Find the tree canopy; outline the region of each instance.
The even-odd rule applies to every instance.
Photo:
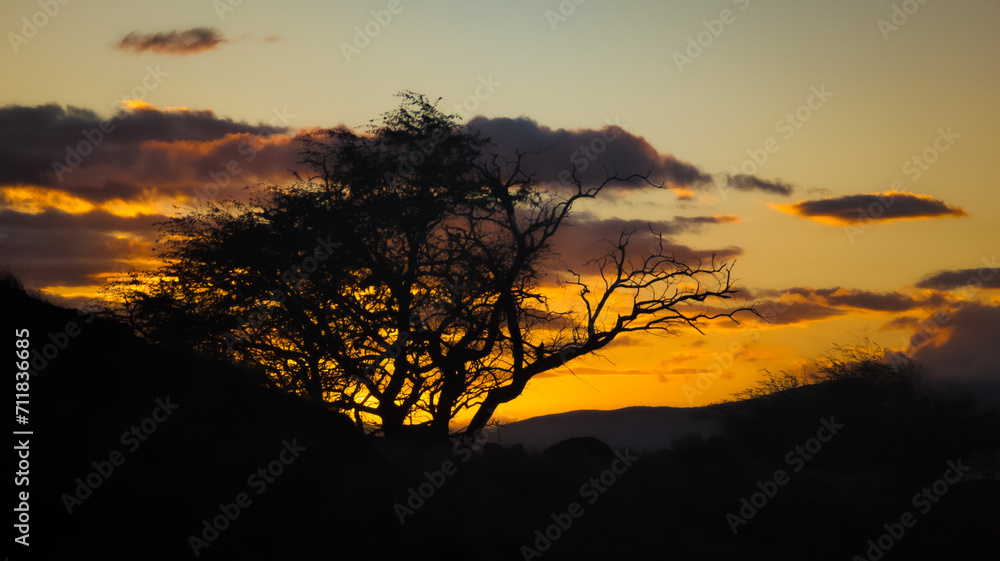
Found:
[[[377,427],[388,437],[421,427],[435,435],[448,435],[452,419],[471,416],[467,432],[486,426],[496,407],[519,396],[533,376],[556,369],[575,358],[598,351],[624,332],[675,332],[684,325],[698,329],[707,321],[756,311],[745,305],[715,308],[709,304],[737,296],[731,277],[732,264],[715,260],[685,262],[664,251],[664,244],[641,253],[630,244],[631,232],[623,232],[607,254],[591,260],[592,271],[571,271],[562,285],[578,295],[578,305],[560,307],[551,302],[552,241],[578,201],[597,198],[608,185],[632,184],[658,187],[647,173],[615,174],[591,185],[573,175],[567,185],[547,185],[531,174],[531,153],[495,154],[489,142],[422,95],[402,91],[402,104],[360,132],[341,127],[301,137],[303,163],[311,170],[289,185],[255,190],[249,202],[225,201],[163,222],[158,250],[165,264],[158,270],[133,274],[108,288],[125,303],[117,309],[148,339],[188,346],[261,370],[263,381],[348,413],[360,426]]]

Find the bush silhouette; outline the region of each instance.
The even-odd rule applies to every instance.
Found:
[[[986,458],[998,445],[987,436],[997,428],[996,412],[979,410],[973,396],[925,387],[921,382],[921,366],[910,361],[892,360],[880,349],[869,345],[838,350],[817,363],[815,373],[806,380],[786,374],[769,374],[757,386],[739,394],[740,400],[723,404],[718,409],[725,435],[738,445],[759,456],[780,457],[815,431],[821,419],[832,416],[845,427],[814,460],[815,465],[853,470],[867,470],[875,466],[891,468],[897,475],[916,481],[932,476],[950,459]]]

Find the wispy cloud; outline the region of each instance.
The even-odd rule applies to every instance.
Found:
[[[826,288],[793,287],[781,290],[756,290],[754,296],[764,300],[757,300],[757,307],[771,325],[788,325],[823,320],[848,314],[854,314],[861,310],[872,312],[907,312],[915,310],[928,310],[947,304],[948,300],[942,293],[924,293],[908,294],[896,291],[878,292],[840,287]],[[906,327],[905,320],[901,320],[895,325],[886,324],[885,329]]]
[[[213,49],[226,40],[219,31],[213,28],[198,27],[182,31],[173,31],[143,34],[135,32],[130,33],[120,40],[117,46],[118,50],[140,53],[148,51],[164,54],[179,55],[187,55]]]
[[[787,196],[791,194],[794,190],[794,186],[777,180],[765,180],[753,175],[740,174],[728,175],[726,178],[727,185],[731,188],[743,191],[753,191],[755,190]]]
[[[822,320],[842,315],[846,312],[835,307],[816,302],[798,301],[789,302],[767,300],[755,302],[755,307],[769,324],[779,326],[789,325]]]
[[[627,252],[632,259],[662,251],[663,255],[670,255],[681,261],[701,260],[707,264],[713,259],[728,260],[743,254],[742,248],[734,246],[720,247],[709,249],[696,249],[678,242],[671,237],[681,234],[693,234],[702,231],[705,226],[739,222],[739,217],[732,215],[677,217],[671,220],[647,221],[649,220],[599,219],[587,213],[582,213],[553,236],[551,249],[560,257],[556,261],[561,263],[558,269],[568,268],[581,272],[590,270],[589,259],[610,253],[617,246],[620,236],[624,233],[630,234]],[[658,235],[663,235],[661,250]]]

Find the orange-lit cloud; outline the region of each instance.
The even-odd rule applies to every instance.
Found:
[[[675,187],[673,190],[679,200],[684,201],[689,201],[693,199],[693,192],[691,189],[679,187]]]
[[[142,34],[135,32],[130,33],[120,40],[116,45],[119,50],[140,53],[148,51],[161,54],[180,55],[187,55],[213,49],[226,40],[219,31],[213,28],[198,27],[182,31],[176,31]]]
[[[136,99],[122,99],[119,104],[122,110],[129,112],[144,111],[175,113],[201,113],[207,116],[212,116],[214,113],[210,108],[198,111],[182,106],[167,106],[162,109],[145,101]]]
[[[49,209],[55,209],[72,214],[80,214],[88,212],[94,209],[95,205],[80,197],[58,190],[32,186],[13,186],[0,188],[0,201],[2,201],[3,208],[26,214],[37,214]]]
[[[786,213],[812,219],[818,222],[836,225],[846,225],[876,221],[884,222],[893,220],[906,219],[934,218],[951,216],[960,217],[968,215],[963,209],[951,206],[930,196],[897,191],[890,191],[883,193],[850,195],[813,200],[805,200],[790,204],[769,204],[771,207]]]
[[[127,110],[131,111],[142,110],[157,110],[154,106],[144,101],[135,99],[125,99],[121,101],[122,107]]]
[[[31,215],[41,213],[49,209],[58,210],[69,214],[78,215],[96,211],[104,211],[118,217],[133,217],[144,214],[151,215],[167,213],[171,210],[168,201],[163,199],[153,200],[147,197],[141,197],[142,190],[136,186],[120,184],[112,181],[106,183],[103,189],[94,189],[90,187],[81,187],[76,190],[62,190],[45,187],[31,186],[0,187],[0,208]]]

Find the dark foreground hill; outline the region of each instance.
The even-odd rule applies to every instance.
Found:
[[[874,559],[993,559],[1000,548],[1000,486],[996,480],[966,478],[961,464],[939,463],[934,477],[901,469],[866,440],[850,436],[859,429],[833,411],[802,405],[807,417],[789,416],[786,429],[764,439],[689,438],[672,449],[638,455],[588,437],[565,441],[540,454],[468,441],[435,446],[366,438],[344,417],[297,398],[262,389],[252,373],[202,359],[192,353],[149,346],[121,326],[29,298],[8,283],[0,291],[0,304],[9,347],[13,349],[12,329],[29,329],[34,365],[27,425],[15,425],[13,430],[29,430],[28,484],[17,489],[29,492],[30,548],[14,543],[10,559],[456,559],[851,559],[853,555]],[[938,423],[942,434],[965,425]]]

